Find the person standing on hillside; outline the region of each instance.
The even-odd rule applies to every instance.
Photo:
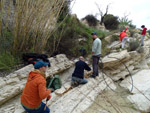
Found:
[[[84,70],[90,71],[92,69],[86,64],[88,63],[85,63],[83,56],[80,56],[79,61],[78,60],[75,64],[75,69],[72,75],[72,80],[71,85],[74,86],[78,86],[80,84],[86,84],[88,82],[84,77]]]
[[[95,78],[97,75],[98,77],[98,70],[99,66],[98,63],[99,65],[99,61],[101,54],[101,44],[102,46],[101,41],[97,36],[97,34],[98,33],[94,32],[92,33],[91,33],[93,40],[92,53],[92,59],[93,73],[90,77]]]
[[[126,42],[127,40],[129,43],[129,37],[128,39],[126,32],[128,30],[128,26],[125,30],[120,33],[120,39],[122,46],[121,46],[123,50]]]
[[[146,33],[147,27],[146,29],[145,25],[142,25],[141,28],[143,29],[141,35],[142,35],[141,38],[141,46],[144,46],[144,40]]]
[[[30,72],[28,76],[27,82],[23,91],[21,98],[21,104],[25,110],[26,112],[31,113],[50,113],[50,109],[42,102],[43,99],[47,98],[47,102],[51,97],[51,94],[50,96],[51,91],[50,89],[46,89],[46,74],[45,76],[46,69],[48,65],[48,63],[46,63],[40,60],[41,61],[37,61],[34,65],[34,69],[36,70]],[[46,110],[45,107],[45,105],[46,106]]]

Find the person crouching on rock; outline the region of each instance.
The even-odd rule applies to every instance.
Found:
[[[75,69],[72,75],[72,80],[71,85],[76,87],[77,86],[80,84],[85,84],[89,81],[85,79],[84,76],[84,70],[90,71],[92,69],[86,64],[88,63],[85,63],[84,59],[81,55],[79,58],[79,62],[78,60],[75,64]]]
[[[120,33],[120,40],[122,44],[122,48],[123,50],[126,42],[126,41],[129,42],[130,41],[128,37],[127,36],[126,32],[128,28],[128,26],[125,30]]]
[[[46,63],[40,60],[41,61],[37,61],[34,65],[34,69],[36,70],[30,72],[28,76],[28,78],[24,89],[21,97],[21,104],[25,110],[26,112],[31,113],[50,113],[50,109],[46,106],[46,110],[45,108],[45,104],[41,101],[46,98],[47,98],[48,101],[51,97],[50,92],[51,94],[51,90],[46,88],[46,74],[45,76],[46,69],[48,65],[48,63]]]

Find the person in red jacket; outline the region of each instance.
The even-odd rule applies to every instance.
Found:
[[[141,28],[143,29],[141,35],[142,35],[141,38],[141,46],[144,46],[144,40],[146,33],[147,27],[146,29],[145,25],[142,25]]]
[[[128,28],[128,26],[125,30],[120,33],[120,40],[122,44],[122,48],[124,48],[126,40],[127,41],[129,42],[129,37],[128,39],[126,32]]]
[[[50,93],[51,93],[50,89],[47,89],[46,86],[46,77],[45,75],[46,69],[48,65],[48,63],[46,63],[40,60],[41,61],[37,61],[34,65],[35,70],[30,72],[28,76],[27,82],[23,91],[21,98],[21,104],[25,110],[26,112],[31,113],[50,113],[50,109],[46,106],[46,110],[45,108],[45,104],[41,101],[46,98],[47,98],[48,101],[51,98]]]

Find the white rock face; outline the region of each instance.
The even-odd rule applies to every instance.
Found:
[[[132,90],[133,95],[128,96],[128,98],[133,104],[134,102],[135,107],[140,110],[146,112],[150,112],[150,70],[142,70],[140,71],[134,75],[133,76],[133,92]],[[129,76],[128,78],[127,78],[123,81],[122,81],[120,85],[123,87],[128,88],[130,90],[132,86],[131,85],[131,81]]]
[[[150,51],[149,47],[145,47],[145,46],[141,49],[143,49],[143,52],[141,53],[139,53],[136,51],[127,52],[127,50],[124,50],[120,52],[112,53],[106,56],[102,59],[104,71],[107,75],[110,75],[113,80],[116,81],[120,79],[123,79],[131,73],[131,72],[135,72],[135,70],[145,69],[149,69],[149,60],[146,60],[146,58],[150,55]],[[101,63],[100,66],[101,68]],[[130,70],[130,73],[129,72]]]
[[[89,82],[87,84],[76,87],[69,91],[65,94],[63,96],[59,97],[54,94],[53,97],[54,97],[50,102],[48,105],[49,105],[51,109],[51,113],[81,113],[85,111],[94,101],[97,96],[98,96],[100,92],[104,90],[107,86],[102,76],[102,75],[98,74],[100,75],[95,79],[93,79],[89,78],[88,80]],[[105,79],[107,83],[108,84],[114,89],[116,89],[115,85],[113,84],[112,80],[105,76]],[[59,90],[61,90],[60,92],[65,89]]]
[[[33,70],[33,65],[29,65],[25,67],[16,71],[13,73],[5,77],[0,77],[0,105],[1,105],[8,102],[7,101],[22,93],[22,91],[25,85],[28,75],[29,72]],[[68,69],[72,66],[73,66],[74,62],[70,61],[65,55],[61,54],[59,55],[57,55],[56,58],[50,58],[50,61],[52,66],[49,69],[48,67],[46,74],[48,78],[50,76],[57,73],[58,74]],[[0,108],[0,112],[3,111],[3,113],[13,113],[13,112],[19,104],[20,106],[20,100],[19,100],[15,102],[13,102],[6,107],[2,108]],[[15,104],[18,103],[17,105]],[[15,99],[13,100],[15,101]]]

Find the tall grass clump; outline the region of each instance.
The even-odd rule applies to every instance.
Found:
[[[1,24],[0,31],[0,36],[2,36],[2,33],[4,29],[8,29],[6,30],[12,32],[12,36],[13,44],[11,50],[12,48],[13,53],[27,52],[31,51],[38,52],[42,52],[44,49],[49,38],[52,33],[52,30],[54,30],[56,22],[60,12],[65,0],[16,0],[14,4],[13,2],[15,1],[9,0],[1,0],[0,3],[0,8],[1,12],[0,17],[0,26]]]
[[[5,52],[1,54],[0,55],[0,71],[8,71],[14,68],[16,68],[14,67],[20,63],[20,60],[15,57],[9,52]]]

